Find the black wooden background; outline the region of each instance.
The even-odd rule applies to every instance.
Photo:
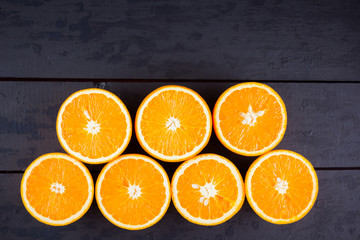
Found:
[[[360,22],[360,0],[313,0],[293,1],[271,0],[213,1],[187,0],[175,1],[153,0],[105,1],[39,0],[0,0],[0,108],[0,239],[215,239],[360,239]],[[165,84],[179,84],[196,90],[207,102],[212,110],[216,100],[225,89],[240,82],[249,80],[263,82],[274,88],[282,96],[288,111],[288,127],[283,140],[277,148],[293,150],[303,155],[313,163],[319,178],[319,195],[314,207],[305,218],[293,224],[280,226],[265,222],[254,213],[246,201],[240,212],[227,222],[215,227],[198,226],[184,220],[172,205],[161,221],[152,227],[141,231],[128,231],[115,227],[102,216],[95,203],[84,217],[69,226],[53,227],[42,224],[31,217],[22,205],[20,195],[20,183],[24,170],[37,157],[48,152],[63,151],[56,137],[55,126],[56,116],[62,102],[74,91],[91,87],[105,88],[119,96],[127,106],[134,120],[136,110],[143,98],[154,89]],[[248,167],[254,159],[233,154],[220,144],[214,134],[204,151],[221,154],[234,162],[244,177]],[[133,137],[126,153],[145,153]],[[179,164],[160,162],[171,176]],[[103,165],[87,165],[95,180]]]

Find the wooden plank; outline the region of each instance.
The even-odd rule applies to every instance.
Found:
[[[267,1],[263,0],[243,1],[195,1],[191,0],[175,1],[100,1],[96,0],[82,1],[65,0],[59,1],[13,1],[1,1],[0,12],[0,64],[0,77],[67,78],[134,79],[220,79],[283,80],[359,81],[360,49],[359,45],[360,33],[360,2],[356,0],[345,1],[339,0],[317,1]]]
[[[57,113],[63,101],[72,93],[78,90],[95,86],[92,82],[64,83],[18,82],[0,82],[0,100],[1,104],[0,117],[0,170],[24,170],[36,157],[49,152],[61,152],[63,151],[57,139],[56,132],[56,121]]]
[[[178,213],[172,204],[162,220],[150,228],[139,231],[127,231],[116,227],[104,218],[94,202],[88,213],[82,218],[69,226],[61,227],[52,227],[41,223],[30,216],[22,205],[19,189],[22,174],[0,174],[0,191],[1,195],[0,208],[0,236],[1,240],[25,239],[217,239],[307,239],[360,239],[360,207],[358,203],[360,198],[360,171],[353,170],[351,171],[317,171],[319,179],[319,193],[318,198],[312,210],[300,222],[282,226],[267,223],[255,214],[246,201],[240,212],[228,221],[218,226],[210,227],[199,226],[188,222]]]
[[[318,168],[355,167],[360,167],[359,159],[360,153],[360,117],[359,113],[360,91],[360,84],[330,84],[272,83],[270,84],[282,97],[287,107],[288,115],[288,127],[283,140],[277,148],[293,150],[305,156]],[[2,106],[0,113],[0,171],[16,171],[23,170],[37,157],[48,152],[63,151],[56,137],[55,124],[57,113],[61,104],[70,94],[79,89],[93,87],[92,83],[83,82],[79,83],[40,82],[0,82],[0,95]],[[133,121],[138,107],[147,94],[165,83],[131,82],[113,82],[105,84],[99,84],[119,96],[128,107]],[[227,88],[236,83],[209,82],[205,83],[197,82],[173,82],[173,84],[180,84],[192,88],[202,95],[212,109],[218,96]],[[247,169],[254,158],[243,157],[232,153],[222,146],[213,132],[209,145],[203,150],[204,153],[211,152],[220,154],[234,161],[240,169]],[[145,153],[139,145],[134,134],[130,143],[125,153]],[[178,164],[161,163],[169,169],[169,175],[176,168]],[[91,171],[100,171],[102,165],[98,166],[90,166]]]

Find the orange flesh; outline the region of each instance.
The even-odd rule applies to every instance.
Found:
[[[313,181],[311,176],[309,170],[304,163],[297,159],[287,155],[279,155],[277,156],[273,156],[263,162],[255,171],[251,180],[251,190],[253,199],[261,210],[268,216],[278,219],[287,219],[296,216],[302,212],[310,202],[313,189]],[[288,188],[285,194],[280,194],[275,188],[277,178],[288,182]]]
[[[202,142],[206,133],[206,122],[207,122],[203,107],[189,94],[174,90],[168,90],[161,93],[152,99],[145,108],[141,120],[141,132],[146,142],[150,148],[155,150],[164,155],[169,156],[181,156],[191,151]],[[170,117],[173,117],[179,120],[181,126],[175,131],[169,130],[165,127],[167,122]]]
[[[79,212],[85,203],[88,196],[88,184],[85,176],[81,169],[69,161],[63,159],[51,158],[43,161],[33,169],[27,180],[26,189],[26,197],[31,205],[37,213],[45,217],[47,217],[53,220],[61,220],[66,219],[78,212]],[[56,183],[62,184],[65,188],[64,194],[62,194],[51,191],[51,184]]]
[[[281,113],[281,106],[277,101],[275,97],[269,94],[266,90],[254,87],[234,91],[233,93],[229,95],[222,105],[219,112],[220,126],[222,132],[225,138],[236,148],[248,151],[255,151],[260,150],[270,145],[277,138],[282,126],[284,120]],[[253,112],[265,111],[264,115],[257,117],[256,122],[253,127],[247,124],[243,124],[244,117],[241,116],[241,113],[248,113],[249,105],[251,105]]]
[[[115,101],[103,95],[103,94],[92,93],[88,94],[80,95],[67,105],[63,114],[61,126],[62,130],[62,135],[71,150],[81,153],[81,155],[94,159],[111,155],[122,145],[125,139],[127,125],[124,113],[122,111]],[[86,129],[89,122],[84,112],[87,111],[91,120],[96,121],[100,126],[100,131],[96,134],[89,133]]]
[[[100,194],[102,203],[107,212],[113,216],[118,221],[125,224],[134,225],[140,225],[145,224],[150,220],[155,218],[160,213],[161,209],[165,203],[166,197],[166,190],[164,184],[164,180],[160,172],[154,168],[152,164],[139,159],[126,159],[112,166],[106,173],[101,185]],[[129,185],[138,185],[141,189],[141,194],[137,199],[130,198],[128,191]]]
[[[190,215],[204,219],[215,219],[219,218],[229,211],[235,203],[237,198],[238,192],[236,181],[229,168],[222,164],[214,160],[204,160],[196,164],[189,166],[179,178],[177,186],[178,194],[177,193],[178,199],[182,207],[186,209]],[[217,191],[216,197],[210,197],[208,206],[206,206],[199,201],[202,196],[199,189],[195,189],[191,186],[194,184],[201,186],[211,182],[214,184]]]

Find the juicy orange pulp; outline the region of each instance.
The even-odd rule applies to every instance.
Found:
[[[110,155],[120,148],[124,141],[126,136],[126,125],[127,125],[125,116],[118,105],[111,99],[102,94],[92,93],[79,96],[66,106],[62,119],[61,125],[63,138],[72,150],[90,158],[94,159]],[[97,132],[94,134],[89,133],[89,131]]]
[[[124,155],[105,166],[98,179],[96,192],[98,205],[105,216],[115,225],[128,229],[140,229],[148,227],[160,220],[162,216],[165,212],[170,202],[170,184],[166,173],[159,164],[150,158],[142,155],[134,154]]]
[[[171,156],[174,155],[183,155],[190,151],[200,144],[206,132],[206,117],[203,110],[192,96],[174,90],[161,93],[152,100],[144,110],[141,126],[143,136],[148,145],[153,149],[159,150],[162,154]],[[178,131],[169,131],[169,128],[176,128],[176,119],[178,119],[181,125]],[[162,136],[160,142],[158,136]],[[171,122],[171,117],[175,119]]]
[[[179,177],[177,188],[178,188],[178,198],[181,203],[182,207],[186,209],[192,216],[205,219],[214,219],[219,218],[231,209],[235,203],[238,195],[238,190],[236,181],[230,170],[225,166],[214,160],[209,160],[200,162],[189,167],[184,172],[184,174]],[[203,202],[198,200],[203,196],[199,190],[200,186],[205,186],[206,183],[211,183],[216,186],[217,194],[209,199],[208,205]]]
[[[51,225],[66,225],[79,219],[87,210],[90,206],[93,198],[94,188],[92,178],[89,172],[82,163],[63,153],[50,153],[37,158],[25,171],[21,184],[21,195],[24,205],[31,215],[41,222]]]
[[[263,210],[265,214],[275,218],[283,218],[287,219],[297,215],[306,207],[310,200],[313,189],[313,179],[308,170],[301,161],[298,160],[289,156],[281,155],[283,156],[273,156],[261,164],[261,168],[256,169],[252,178],[252,195],[259,208]],[[288,187],[286,194],[279,194],[279,191],[274,188],[278,183],[280,181],[287,181]],[[266,171],[270,171],[267,174]]]
[[[310,162],[300,155],[296,153],[286,150],[276,150],[263,155],[256,160],[250,167],[247,173],[245,182],[246,186],[246,192],[247,198],[251,206],[258,215],[267,221],[278,224],[285,224],[294,222],[302,218],[308,213],[315,202],[318,190],[318,182],[316,173]]]
[[[109,213],[116,219],[122,219],[124,224],[138,225],[145,224],[150,219],[154,218],[158,213],[164,204],[166,197],[165,188],[163,184],[163,179],[160,173],[156,172],[150,164],[140,160],[137,161],[125,160],[115,166],[107,172],[101,187],[100,195],[103,196],[102,203]],[[129,187],[132,185],[137,185],[141,186],[141,197],[138,199],[129,198]],[[135,189],[135,194],[137,190]]]
[[[219,112],[220,126],[223,134],[231,144],[238,148],[243,149],[250,152],[262,149],[268,146],[277,138],[282,126],[284,119],[282,119],[281,107],[276,98],[268,93],[266,90],[259,88],[245,88],[238,91],[234,91],[223,104]],[[255,119],[256,121],[253,126],[251,124],[243,124],[245,114],[252,111],[256,114],[261,115]],[[255,120],[249,115],[250,122]]]
[[[82,208],[88,196],[88,184],[86,179],[81,170],[75,167],[73,163],[66,161],[59,163],[60,159],[51,158],[53,159],[44,160],[41,165],[33,169],[32,173],[27,180],[27,191],[26,196],[31,206],[40,214],[51,219],[56,220],[66,219]],[[60,195],[50,190],[53,183],[60,183],[67,189]]]
[[[226,221],[236,214],[240,209],[243,203],[245,196],[244,184],[241,176],[235,165],[224,157],[214,154],[201,154],[181,164],[174,174],[172,181],[172,199],[176,208],[182,216],[191,222],[202,225],[217,225]]]
[[[210,139],[212,122],[211,113],[205,101],[197,93],[190,89],[180,86],[174,86],[170,85],[159,88],[155,90],[146,97],[141,104],[137,112],[135,123],[136,135],[142,147],[151,155],[159,159],[166,161],[183,161],[194,156],[204,148]]]

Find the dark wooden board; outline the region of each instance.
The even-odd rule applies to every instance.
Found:
[[[297,1],[268,0],[220,1],[202,1],[194,0],[172,1],[159,0],[105,1],[93,0],[85,1],[63,0],[59,1],[41,0],[1,0],[0,5],[0,77],[35,78],[54,78],[149,79],[230,79],[276,80],[359,81],[360,69],[360,0]]]
[[[360,113],[360,84],[340,83],[333,84],[319,83],[315,84],[299,83],[269,83],[283,98],[287,108],[288,116],[288,126],[284,138],[277,148],[293,150],[303,155],[311,161],[316,168],[360,167]],[[37,157],[48,152],[63,151],[57,139],[55,128],[56,116],[62,102],[71,94],[77,90],[97,86],[104,87],[121,98],[128,108],[134,121],[137,108],[148,93],[166,83],[130,82],[111,82],[107,83],[75,82],[0,82],[0,100],[1,104],[0,117],[0,171],[23,171]],[[189,87],[197,91],[208,103],[212,110],[216,100],[225,89],[237,83],[225,82],[177,82],[177,84]],[[254,159],[240,156],[231,152],[221,145],[213,132],[210,142],[203,152],[207,153],[211,152],[220,154],[234,161],[240,169],[247,169]],[[144,153],[134,135],[125,153]],[[178,164],[161,163],[169,169],[170,176]],[[102,166],[89,166],[92,171],[100,171]]]
[[[154,239],[158,240],[179,239],[213,239],[217,240],[230,239],[310,239],[334,239],[338,240],[345,239],[360,239],[360,176],[359,171],[329,171],[321,170],[317,172],[319,179],[319,193],[318,198],[312,210],[301,221],[288,225],[280,226],[267,223],[255,214],[246,201],[238,214],[228,221],[218,226],[210,227],[199,226],[188,222],[178,213],[172,204],[161,221],[147,229],[139,231],[128,231],[116,227],[103,217],[95,202],[87,213],[78,221],[68,226],[62,227],[52,227],[41,223],[31,217],[22,204],[19,190],[22,174],[0,174],[0,193],[2,197],[0,204],[0,239],[4,240],[23,239],[85,239],[89,240],[106,239]]]
[[[174,1],[157,0],[105,1],[0,0],[0,82],[0,127],[0,240],[27,239],[188,239],[360,239],[360,77],[360,0],[285,1],[281,0],[205,1],[192,0]],[[236,80],[265,81],[283,97],[288,113],[288,127],[283,140],[278,147],[295,151],[309,159],[316,168],[319,179],[319,195],[315,206],[305,218],[296,223],[284,226],[273,225],[262,220],[254,213],[246,201],[240,212],[225,224],[213,227],[201,227],[188,222],[180,216],[172,204],[162,220],[153,227],[140,231],[127,231],[115,227],[104,218],[94,202],[88,213],[80,220],[66,227],[51,227],[38,222],[27,213],[21,202],[20,183],[23,171],[37,157],[47,152],[63,151],[57,139],[55,129],[56,116],[61,103],[76,90],[93,87],[105,88],[119,96],[128,107],[133,119],[140,102],[149,92],[162,85],[175,83],[189,87],[200,93],[212,109],[217,98],[225,89],[237,83]],[[255,158],[243,157],[232,153],[222,146],[214,134],[204,152],[218,153],[232,160],[244,176],[248,167]],[[125,153],[144,153],[134,135]],[[161,163],[171,178],[179,163]],[[81,82],[26,82],[18,80],[55,80],[61,81],[80,79],[86,80]],[[103,165],[87,165],[95,180]],[[120,82],[101,82],[116,79]],[[5,82],[13,78],[18,82]]]

